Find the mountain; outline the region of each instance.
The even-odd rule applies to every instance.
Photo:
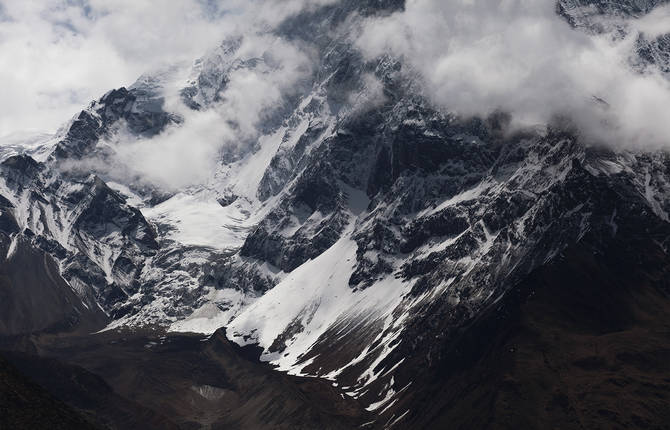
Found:
[[[91,424],[66,405],[53,398],[42,388],[29,381],[13,367],[4,360],[0,360],[0,378],[2,413],[0,424],[5,428],[20,428],[46,426],[61,429],[82,428],[95,428]]]
[[[176,67],[141,77],[132,87],[112,90],[80,112],[47,143],[47,157],[5,151],[0,166],[0,245],[1,343],[14,365],[72,408],[112,428],[166,428],[515,428],[667,428],[670,385],[667,241],[670,236],[670,156],[664,151],[617,149],[587,141],[569,122],[561,120],[535,128],[513,129],[507,112],[469,118],[437,108],[410,77],[416,72],[389,54],[368,61],[351,40],[366,18],[386,16],[404,10],[403,0],[342,1],[296,13],[270,32],[275,40],[309,47],[310,65],[295,81],[283,86],[284,66],[271,47],[259,54],[249,48],[249,35],[229,39],[187,68]],[[228,120],[203,123],[231,130],[235,143],[217,147],[211,170],[200,183],[176,186],[150,180],[142,171],[157,171],[161,179],[179,172],[162,172],[160,153],[134,170],[123,163],[192,126],[193,120],[223,110]],[[600,33],[645,15],[663,1],[559,0],[555,11],[579,32]],[[273,103],[259,108],[257,133],[248,134],[236,100],[239,75],[275,78],[279,89]],[[630,67],[655,67],[668,74],[670,47],[668,34],[649,40],[639,37]],[[76,381],[78,395],[69,398],[64,380]],[[202,134],[182,141],[197,152]],[[44,361],[61,379],[43,373]],[[109,419],[121,410],[129,420]],[[16,360],[16,350],[31,357]]]

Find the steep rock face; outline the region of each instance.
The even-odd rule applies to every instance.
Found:
[[[559,257],[530,274],[488,312],[480,316],[465,330],[451,333],[449,341],[435,344],[431,380],[417,380],[415,374],[406,374],[414,386],[431,387],[417,398],[400,400],[393,408],[410,409],[399,428],[439,428],[446,425],[455,428],[542,428],[549,422],[564,428],[599,427],[662,428],[667,417],[666,399],[667,349],[661,337],[668,327],[667,255],[656,241],[667,238],[667,223],[636,217],[623,224],[615,237],[587,233],[580,243],[568,249]],[[648,235],[638,235],[639,221],[643,221]],[[415,412],[411,404],[422,405],[420,414]]]
[[[343,206],[344,198],[342,191],[332,185],[338,183],[327,165],[316,164],[305,170],[289,192],[290,196],[266,217],[247,238],[241,250],[241,255],[257,258],[270,263],[286,272],[290,272],[308,260],[317,256],[329,248],[337,241],[347,222]]]
[[[624,0],[618,1],[596,0],[559,0],[557,3],[557,12],[566,18],[571,25],[578,27],[586,27],[597,28],[598,24],[597,16],[606,16],[610,18],[637,17],[644,15],[659,5],[666,4],[668,0]]]
[[[412,391],[411,380],[400,381],[392,375],[404,368],[430,368],[439,355],[434,344],[449,343],[450,333],[463,330],[480,315],[487,314],[511,287],[591,233],[604,238],[620,235],[619,224],[640,225],[666,220],[666,154],[620,153],[583,145],[576,135],[556,129],[540,132],[531,131],[504,139],[505,116],[472,121],[441,115],[408,96],[401,69],[385,58],[369,65],[345,50],[338,52],[346,82],[360,82],[365,73],[373,73],[382,84],[386,100],[360,118],[349,112],[313,109],[322,100],[329,100],[330,79],[317,88],[325,92],[309,99],[310,110],[334,115],[326,139],[306,126],[305,141],[278,153],[264,176],[262,196],[278,195],[282,184],[298,184],[311,177],[303,174],[315,166],[323,173],[310,184],[324,195],[350,195],[352,189],[364,192],[365,205],[356,211],[350,201],[329,211],[329,215],[342,214],[347,223],[318,224],[332,232],[328,252],[298,257],[295,267],[285,264],[285,252],[300,243],[312,244],[298,233],[324,215],[307,204],[303,216],[296,216],[297,210],[274,211],[245,242],[242,252],[295,271],[230,323],[231,334],[238,343],[257,342],[267,350],[264,357],[286,371],[332,379],[383,416],[379,423],[397,420],[405,412],[392,406],[404,391]],[[620,17],[649,11],[656,4],[631,5],[615,10]],[[403,362],[416,355],[425,360],[413,367]],[[365,93],[365,86],[348,86],[355,93]],[[597,14],[615,14],[604,6]]]
[[[6,200],[8,233],[13,242],[24,238],[36,248],[48,253],[59,262],[61,273],[89,308],[111,311],[117,303],[126,299],[130,292],[139,288],[137,279],[145,259],[156,251],[157,246],[155,232],[138,210],[127,205],[125,200],[94,175],[79,181],[66,181],[42,164],[27,156],[14,156],[4,161],[0,167],[2,174],[2,193]]]
[[[378,197],[359,215],[345,235],[355,239],[354,253],[343,253],[336,257],[349,262],[330,271],[317,257],[311,279],[341,277],[340,281],[326,285],[335,293],[312,297],[292,296],[289,284],[281,284],[255,304],[233,322],[232,327],[249,334],[267,348],[268,358],[287,370],[333,379],[375,410],[384,410],[383,420],[401,416],[404,411],[390,407],[413,380],[394,377],[405,368],[434,369],[441,356],[437,345],[450,345],[452,336],[486,313],[516,284],[537,268],[559,257],[566,248],[582,241],[586,234],[600,238],[603,243],[640,225],[666,226],[665,174],[668,156],[653,157],[643,154],[617,154],[597,148],[585,148],[570,134],[551,132],[545,136],[521,136],[488,153],[498,155],[481,174],[481,180],[453,192],[427,200],[417,189],[426,185],[427,177],[398,178],[385,198]],[[284,329],[252,323],[253,315],[269,312],[268,321],[288,321]],[[271,310],[263,306],[277,300],[298,300],[298,304]],[[372,297],[385,294],[385,306],[378,309]],[[387,279],[394,277],[404,285],[399,288]],[[404,364],[411,357],[422,363]],[[249,332],[251,327],[261,327],[260,333]],[[310,279],[294,280],[296,286]],[[326,306],[326,297],[336,303]],[[408,196],[409,203],[397,196]]]
[[[361,17],[402,10],[403,1],[346,1],[290,17],[273,35],[313,46],[317,57],[313,72],[265,116],[261,136],[241,151],[225,152],[211,181],[199,188],[158,196],[131,183],[108,186],[100,176],[63,168],[77,159],[108,156],[103,142],[122,125],[140,139],[180,125],[178,116],[163,111],[160,78],[144,77],[133,87],[110,92],[75,118],[45,165],[25,156],[8,158],[0,168],[3,181],[0,221],[9,247],[18,238],[56,259],[63,275],[88,307],[101,306],[114,321],[108,328],[154,326],[208,333],[227,325],[229,338],[240,344],[259,344],[262,359],[289,373],[319,377],[335,384],[376,418],[369,428],[440,424],[440,400],[430,405],[437,417],[420,417],[415,410],[435,396],[452,401],[431,379],[448,382],[463,359],[490,359],[485,350],[471,356],[461,352],[483,320],[495,322],[517,287],[578,248],[601,255],[613,244],[621,246],[642,232],[649,240],[639,247],[665,261],[670,207],[670,161],[667,154],[618,151],[585,145],[576,133],[556,126],[508,133],[509,117],[502,112],[473,120],[438,111],[421,94],[401,60],[385,56],[367,62],[349,40]],[[240,53],[240,39],[231,39],[197,62],[179,94],[189,109],[204,111],[220,103],[231,73],[241,69],[272,73],[272,63]],[[576,28],[602,32],[599,17],[639,17],[663,1],[602,2],[560,0],[557,9]],[[654,41],[638,40],[640,67],[666,67],[668,46],[663,35]],[[635,260],[622,267],[634,272],[651,266]],[[465,425],[476,421],[460,416]],[[604,273],[598,282],[610,281]]]
[[[169,124],[180,121],[178,117],[165,112],[162,108],[164,102],[160,94],[160,86],[155,79],[147,77],[138,81],[131,89],[121,88],[110,91],[98,100],[91,103],[86,110],[81,111],[68,125],[64,136],[58,143],[51,157],[51,161],[61,161],[72,158],[79,159],[91,154],[96,148],[98,142],[111,134],[115,125],[122,121],[132,133],[141,136],[152,136],[159,133]]]

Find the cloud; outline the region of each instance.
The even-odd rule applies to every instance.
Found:
[[[420,75],[426,93],[437,105],[466,115],[485,115],[499,109],[512,112],[518,125],[546,124],[556,115],[569,115],[589,138],[616,144],[667,147],[670,143],[670,122],[666,119],[670,107],[670,80],[652,67],[640,74],[630,67],[629,60],[639,32],[644,30],[656,34],[670,31],[667,8],[657,11],[639,22],[619,23],[628,27],[628,36],[609,34],[591,35],[575,30],[556,15],[553,2],[532,0],[408,0],[404,11],[382,18],[372,18],[364,22],[357,44],[369,59],[388,53],[402,58],[408,68]]]
[[[112,166],[96,164],[94,170],[106,170],[109,176],[132,177],[169,190],[208,182],[223,154],[239,154],[254,144],[275,111],[309,79],[313,54],[308,47],[293,44],[270,34],[282,20],[303,10],[324,6],[338,0],[177,0],[158,3],[148,0],[0,0],[0,74],[5,92],[0,107],[0,135],[27,130],[53,130],[88,103],[110,89],[132,84],[138,76],[169,64],[188,64],[206,52],[215,57],[221,40],[241,37],[242,43],[235,56],[238,60],[254,60],[255,66],[230,69],[226,89],[207,110],[193,111],[185,107],[177,93],[167,94],[167,109],[184,117],[183,123],[149,139],[138,139],[121,128],[108,143],[115,153]],[[666,121],[670,97],[670,81],[653,68],[635,72],[628,63],[639,34],[651,39],[668,31],[670,6],[659,8],[641,19],[610,23],[605,28],[627,28],[627,36],[617,33],[590,35],[573,29],[556,15],[553,2],[530,0],[407,0],[405,10],[388,16],[364,19],[355,43],[369,59],[388,53],[401,58],[409,74],[418,73],[426,95],[439,107],[469,115],[484,115],[500,109],[513,113],[517,125],[546,124],[557,115],[570,115],[589,138],[618,144],[667,147],[670,134],[670,121]],[[372,76],[366,75],[360,92],[349,98],[352,113],[384,100],[381,86]]]
[[[208,56],[232,65],[226,76],[227,82],[225,88],[218,94],[217,101],[211,102],[202,109],[193,110],[185,106],[179,92],[166,92],[166,110],[178,114],[183,120],[180,124],[169,127],[163,132],[153,138],[139,138],[120,124],[109,140],[100,144],[109,146],[113,155],[103,163],[95,159],[67,167],[88,171],[95,171],[114,181],[128,184],[129,180],[137,185],[148,185],[170,192],[193,186],[208,184],[222,159],[233,159],[244,154],[254,143],[262,132],[262,126],[269,121],[276,110],[281,108],[287,97],[295,93],[303,80],[312,75],[310,54],[299,47],[271,35],[251,34],[244,36],[238,50],[227,58],[219,58],[223,54],[217,49],[211,51]]]
[[[0,80],[3,84],[3,97],[0,103],[0,137],[19,131],[54,131],[78,110],[110,89],[130,85],[142,74],[166,65],[192,61],[216,45],[228,35],[241,29],[270,28],[282,19],[305,8],[326,4],[333,0],[176,0],[158,2],[149,0],[0,0]]]
[[[639,19],[630,22],[630,25],[637,31],[643,34],[648,38],[653,39],[668,33],[670,30],[670,5],[665,5],[667,6],[658,7]]]
[[[158,10],[154,2],[117,0],[80,2],[56,0],[2,0],[2,6],[8,19],[0,25],[0,80],[4,83],[3,99],[0,105],[0,136],[19,130],[54,130],[78,110],[111,88],[130,84],[142,73],[168,61],[191,60],[220,38],[221,30],[215,21],[207,18],[196,1],[162,2]]]

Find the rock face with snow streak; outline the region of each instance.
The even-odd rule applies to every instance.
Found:
[[[449,383],[460,359],[479,359],[467,341],[487,318],[504,319],[516,294],[534,295],[532,286],[520,293],[517,288],[572,255],[573,250],[621,261],[607,253],[610,246],[636,240],[635,247],[664,261],[670,229],[670,159],[666,153],[620,152],[585,145],[574,131],[558,126],[507,134],[509,118],[502,112],[486,118],[465,119],[438,111],[416,92],[399,59],[384,57],[366,62],[349,40],[347,19],[401,10],[403,1],[351,1],[327,6],[289,18],[276,34],[294,42],[314,44],[318,56],[314,72],[264,122],[261,136],[248,150],[222,158],[211,182],[196,189],[162,192],[131,181],[120,185],[80,160],[110,158],[105,142],[122,125],[136,138],[148,138],[181,124],[182,118],[165,110],[160,77],[144,77],[129,89],[112,90],[75,117],[62,133],[49,158],[42,164],[25,155],[7,158],[0,167],[3,240],[8,260],[24,244],[51,257],[83,305],[75,304],[76,314],[98,307],[112,320],[110,328],[159,326],[209,333],[225,325],[228,337],[241,345],[256,344],[263,350],[261,358],[288,373],[329,379],[376,417],[371,429],[396,424],[409,428],[431,428],[418,407],[445,396],[435,380]],[[192,111],[203,111],[218,103],[235,69],[269,70],[263,59],[243,57],[238,39],[228,41],[197,63],[178,94]],[[639,16],[662,1],[607,2],[560,0],[556,9],[575,27],[598,31],[592,20],[598,15]],[[667,72],[667,36],[652,41],[640,40],[637,57]],[[655,281],[654,264],[623,259],[629,270],[645,272],[645,282]],[[36,322],[33,329],[42,329],[67,316]]]
[[[651,11],[657,6],[667,3],[667,0],[624,0],[618,1],[596,0],[559,0],[557,3],[557,12],[566,18],[570,24],[577,26],[591,27],[594,23],[594,18],[601,16],[605,16],[610,18],[629,17],[639,17]]]
[[[129,90],[121,88],[110,91],[99,100],[94,102],[85,110],[79,113],[71,122],[63,139],[58,142],[52,156],[53,160],[62,160],[70,158],[82,158],[94,151],[98,142],[112,132],[111,127],[122,120],[134,134],[145,136],[151,136],[160,132],[171,122],[179,121],[177,117],[171,116],[162,109],[163,101],[161,97],[153,91],[151,79],[138,81],[135,87]]]
[[[15,221],[15,227],[9,233],[12,241],[26,241],[36,248],[49,254],[59,262],[62,275],[81,298],[84,304],[92,309],[100,307],[110,314],[140,286],[137,281],[145,259],[155,253],[157,248],[156,233],[137,209],[127,205],[125,199],[112,190],[101,180],[94,175],[75,181],[65,181],[45,165],[23,155],[9,157],[0,166],[2,173],[1,192]]]

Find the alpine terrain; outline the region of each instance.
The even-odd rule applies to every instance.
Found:
[[[392,22],[422,2],[409,0],[314,1],[287,13],[274,25],[231,34],[193,63],[173,64],[141,76],[133,85],[112,89],[71,118],[56,134],[4,139],[0,155],[0,428],[74,429],[520,429],[670,428],[670,153],[665,146],[615,144],[584,132],[579,119],[558,113],[545,123],[519,126],[513,112],[490,105],[486,113],[467,114],[435,101],[419,64],[392,50],[371,54],[359,41],[373,23]],[[631,74],[652,75],[670,85],[670,17],[666,14],[664,32],[637,31],[634,24],[667,8],[665,0],[559,0],[549,8],[556,24],[575,37],[597,40],[633,40],[626,55]],[[582,94],[587,105],[607,112],[609,94]],[[670,110],[656,114],[669,122]]]

